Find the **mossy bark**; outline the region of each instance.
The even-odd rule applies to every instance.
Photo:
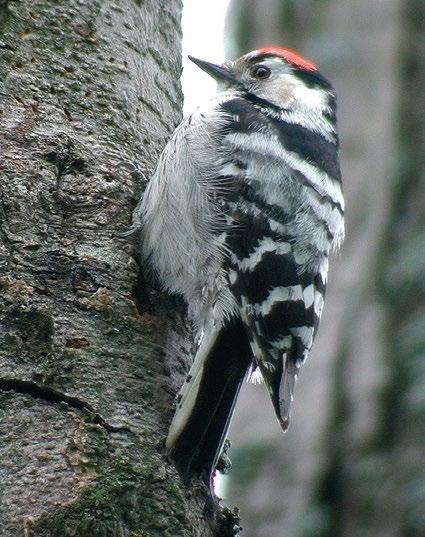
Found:
[[[205,489],[186,491],[163,454],[163,441],[172,412],[173,394],[170,370],[164,351],[169,332],[164,316],[143,312],[147,296],[139,293],[137,308],[134,289],[138,271],[131,245],[115,236],[129,227],[131,213],[160,152],[181,115],[180,64],[180,1],[41,0],[0,3],[0,449],[0,524],[3,537],[116,536],[207,536],[212,533],[205,515]]]

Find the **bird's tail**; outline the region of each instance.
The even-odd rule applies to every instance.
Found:
[[[240,320],[233,320],[225,326],[206,332],[196,354],[194,362],[178,398],[176,412],[171,424],[166,444],[168,450],[183,478],[187,481],[195,475],[200,476],[208,482],[219,457],[229,427],[237,396],[247,370],[252,361],[252,355],[248,339]]]

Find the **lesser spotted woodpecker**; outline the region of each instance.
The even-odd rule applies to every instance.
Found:
[[[207,105],[196,110],[179,125],[162,153],[157,168],[135,213],[135,225],[141,226],[142,251],[157,273],[165,289],[183,296],[197,331],[198,344],[192,367],[180,394],[166,444],[180,471],[187,479],[196,474],[209,477],[216,463],[228,430],[236,399],[245,375],[264,380],[282,430],[287,430],[294,387],[300,367],[310,351],[322,311],[327,278],[329,254],[341,244],[344,232],[343,214],[344,208],[338,153],[339,142],[336,127],[336,98],[333,88],[312,63],[290,50],[272,46],[253,51],[235,60],[219,65],[192,58],[193,62],[218,82],[217,94]]]

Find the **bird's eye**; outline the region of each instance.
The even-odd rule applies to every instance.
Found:
[[[251,75],[255,78],[259,80],[264,80],[269,78],[271,73],[271,71],[268,67],[260,65],[254,67],[251,72]]]

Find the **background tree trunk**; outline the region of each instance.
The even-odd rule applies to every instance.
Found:
[[[322,72],[332,80],[338,93],[344,187],[347,200],[347,237],[341,256],[332,263],[323,320],[310,359],[301,372],[296,390],[292,424],[288,433],[282,438],[263,387],[246,386],[236,412],[231,433],[233,470],[229,479],[228,500],[241,506],[242,525],[248,537],[417,537],[424,528],[424,467],[419,454],[425,420],[423,356],[425,350],[424,271],[424,220],[425,72],[425,3],[420,0],[375,2],[262,0],[233,0],[229,13],[227,34],[232,36],[234,47],[229,52],[230,58],[272,42],[293,48],[316,61]]]
[[[180,89],[180,1],[45,0],[19,1],[0,2],[0,198],[0,532],[3,537],[208,536],[212,534],[204,512],[205,489],[184,491],[173,467],[164,460],[162,443],[172,414],[173,390],[170,380],[170,363],[163,351],[168,332],[164,318],[146,311],[147,296],[139,293],[139,310],[136,306],[134,288],[137,270],[130,245],[113,235],[128,228],[135,203],[171,131],[180,120],[182,95]]]

